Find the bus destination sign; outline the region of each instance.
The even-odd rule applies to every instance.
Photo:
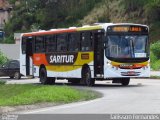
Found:
[[[146,32],[144,33],[148,32],[148,28],[143,26],[110,26],[112,27],[108,27],[108,32]]]

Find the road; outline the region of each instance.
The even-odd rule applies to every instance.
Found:
[[[20,114],[96,114],[117,113],[151,113],[160,113],[160,80],[146,79],[131,79],[130,85],[126,87],[123,87],[117,84],[111,84],[111,82],[105,81],[97,81],[95,86],[94,87],[74,86],[73,87],[95,90],[103,94],[103,97],[95,100],[76,103],[66,104],[67,105],[56,106],[39,109],[27,111],[22,111],[17,113]],[[37,83],[38,79],[31,80],[29,79],[21,79],[23,80],[15,81],[8,81],[8,83],[22,83],[20,84],[29,83]],[[67,83],[63,81],[59,81],[56,85],[58,85],[67,84]],[[5,79],[8,80],[10,79]]]

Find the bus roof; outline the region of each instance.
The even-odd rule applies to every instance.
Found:
[[[95,30],[102,29],[102,27],[98,25],[93,25],[95,26],[87,26],[77,27],[73,27],[61,29],[52,29],[47,31],[43,30],[42,30],[35,32],[25,33],[21,36],[27,36],[25,37],[34,36],[46,35],[57,34],[63,33],[74,32],[80,31]]]
[[[35,32],[25,33],[21,35],[24,36],[28,36],[26,37],[34,36],[47,35],[58,34],[63,33],[74,32],[81,31],[94,30],[105,29],[109,26],[120,25],[129,25],[142,26],[149,27],[146,25],[141,24],[127,23],[95,23],[93,26],[87,25],[80,27],[73,27],[61,29],[52,29],[47,31],[43,30]]]
[[[102,29],[102,27],[98,25],[94,25],[96,26],[83,26],[76,29],[77,31],[81,31],[94,30]]]
[[[55,34],[64,33],[70,32],[74,32],[77,30],[75,29],[58,29],[54,30],[44,31],[33,32],[29,33],[25,33],[21,36],[27,36],[25,37],[34,36],[47,35]]]

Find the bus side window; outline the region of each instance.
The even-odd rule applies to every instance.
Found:
[[[66,34],[59,34],[61,35],[57,35],[57,51],[61,51],[59,52],[63,51],[67,51],[67,38]]]
[[[43,36],[37,36],[35,40],[35,52],[37,53],[41,52],[45,52],[44,38]]]
[[[79,51],[80,43],[79,45],[80,41],[79,36],[80,38],[79,33],[71,33],[73,34],[69,34],[68,37],[68,43],[69,41],[68,45],[69,43],[68,50],[71,51]]]
[[[26,54],[26,38],[24,36],[22,39],[22,54]]]
[[[81,50],[84,51],[91,51],[92,49],[92,40],[93,38],[91,32],[84,32],[86,33],[81,33]]]
[[[49,35],[51,36],[46,36],[46,52],[55,52],[56,50],[56,38],[57,37],[53,36]]]

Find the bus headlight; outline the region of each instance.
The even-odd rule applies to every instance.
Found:
[[[107,61],[107,65],[108,67],[112,67],[111,62],[109,61]]]
[[[145,68],[147,67],[143,67],[143,70],[147,69]]]
[[[117,70],[118,70],[118,67],[112,66],[112,69]]]

